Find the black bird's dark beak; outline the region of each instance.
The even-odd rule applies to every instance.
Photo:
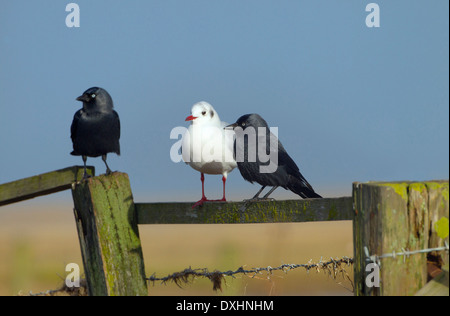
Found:
[[[226,129],[233,128],[233,129],[239,125],[236,123],[232,124],[231,124],[224,127],[224,129]]]
[[[86,102],[90,101],[89,100],[88,96],[84,94],[76,98],[77,101]]]

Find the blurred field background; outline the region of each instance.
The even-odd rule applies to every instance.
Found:
[[[214,225],[139,225],[147,276],[153,275],[160,277],[189,268],[207,268],[211,271],[217,269],[221,271],[235,270],[242,266],[248,269],[255,267],[278,266],[284,263],[300,264],[333,258],[345,256],[352,257],[352,224],[348,220],[343,222],[266,224]],[[70,192],[64,192],[53,196],[40,198],[0,208],[0,295],[26,295],[31,292],[38,293],[59,288],[63,283],[66,275],[65,266],[69,263],[78,263],[82,270],[82,261],[73,214]],[[235,278],[227,277],[222,289],[216,293],[212,289],[212,283],[208,279],[199,278],[181,288],[172,282],[164,285],[157,282],[149,285],[149,295],[348,295],[352,295],[350,282],[341,277],[334,280],[323,272],[317,273],[311,270],[308,274],[302,267],[286,273],[276,271],[268,280],[266,272],[253,278],[240,274]],[[352,278],[352,266],[345,269]]]

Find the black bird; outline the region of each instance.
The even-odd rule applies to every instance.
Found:
[[[236,139],[234,144],[235,156],[239,170],[244,179],[252,183],[256,182],[263,186],[251,200],[261,199],[259,195],[267,186],[273,187],[262,199],[267,199],[270,194],[278,187],[282,187],[290,190],[303,198],[321,198],[303,176],[296,164],[288,154],[281,143],[275,135],[269,131],[269,127],[265,120],[259,114],[248,114],[242,116],[233,124],[227,126],[226,128],[233,127],[236,134]],[[269,169],[272,158],[274,158],[276,165]],[[260,172],[264,166],[270,172]],[[262,154],[266,154],[266,157],[260,156],[259,150]],[[269,159],[269,152],[273,156]],[[251,141],[252,136],[256,141]],[[270,147],[271,141],[273,145]],[[261,158],[264,158],[262,162]]]
[[[113,110],[113,102],[111,97],[107,91],[101,88],[95,87],[91,87],[75,100],[83,102],[83,108],[76,112],[71,127],[71,137],[73,144],[73,150],[70,155],[80,156],[81,154],[84,164],[84,174],[83,178],[87,178],[86,165],[87,157],[100,157],[101,155],[107,169],[105,174],[110,175],[111,171],[106,161],[108,153],[115,153],[120,156],[120,146],[119,142],[120,134],[120,121],[117,112]]]

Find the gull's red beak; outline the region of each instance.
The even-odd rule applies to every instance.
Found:
[[[198,117],[195,117],[191,115],[189,116],[184,120],[187,121],[191,121],[197,118]]]

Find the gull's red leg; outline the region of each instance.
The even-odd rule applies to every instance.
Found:
[[[202,190],[202,200],[207,200],[207,199],[204,192],[204,182],[205,178],[203,173],[201,173]]]
[[[222,179],[223,185],[223,198],[219,200],[208,200],[205,195],[204,190],[204,180],[205,178],[203,173],[201,173],[202,189],[202,198],[193,205],[192,208],[194,208],[198,206],[202,206],[205,201],[212,202],[222,202],[226,201],[225,189],[226,185],[226,178],[224,175]]]
[[[202,190],[202,198],[193,205],[192,208],[196,208],[195,207],[203,205],[203,202],[206,201],[207,201],[207,199],[204,192],[204,182],[205,178],[203,173],[201,173]]]
[[[223,199],[220,201],[226,201],[226,196],[225,191],[226,193],[225,189],[226,183],[226,178],[224,175],[222,179],[223,183]]]

